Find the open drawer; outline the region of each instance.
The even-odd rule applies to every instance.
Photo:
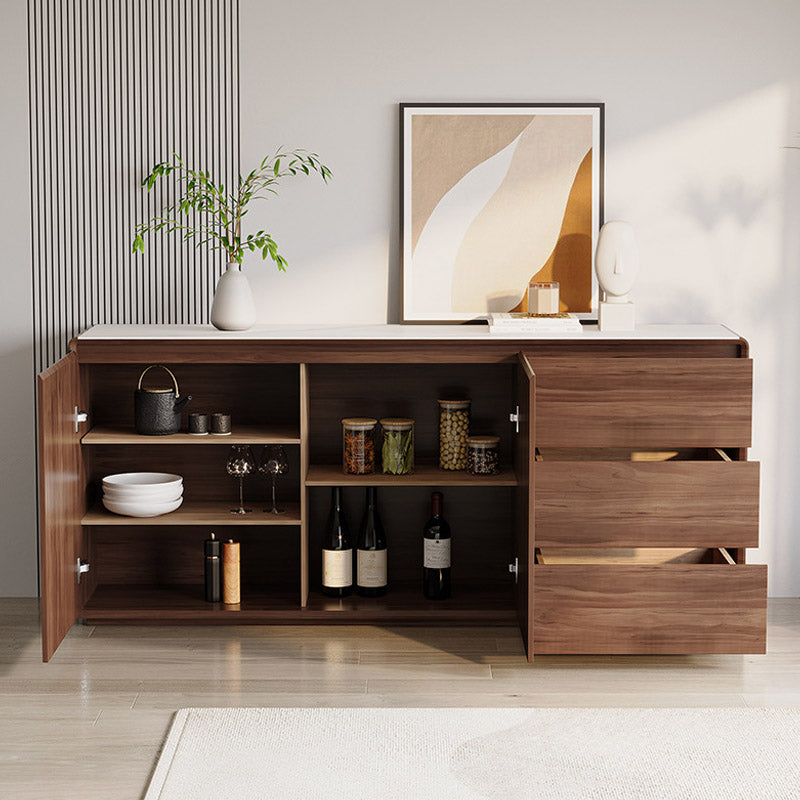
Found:
[[[598,446],[681,447],[704,446],[744,447],[751,445],[752,361],[744,358],[715,358],[581,357],[568,359],[530,355],[529,360],[536,377],[536,422],[535,441],[538,446]]]
[[[646,654],[765,653],[767,566],[736,564],[726,550],[702,549],[683,551],[628,548],[618,550],[542,549],[534,568],[534,654]]]
[[[758,543],[759,468],[758,462],[732,461],[724,451],[710,447],[667,451],[638,451],[602,448],[568,449],[540,448],[535,467],[535,538],[537,546],[662,547],[755,547]]]

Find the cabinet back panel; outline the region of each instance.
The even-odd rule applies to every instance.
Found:
[[[176,377],[182,397],[189,394],[193,398],[183,412],[183,429],[186,430],[186,417],[191,412],[207,413],[222,412],[231,414],[233,423],[251,425],[290,424],[297,425],[299,420],[299,365],[181,364],[166,364]],[[134,395],[140,375],[147,365],[113,364],[91,365],[91,412],[93,425],[133,427],[134,423]],[[166,371],[153,369],[144,377],[143,387],[165,387],[173,385]]]
[[[144,525],[140,527],[99,527],[92,530],[94,553],[92,568],[99,584],[169,585],[174,584],[204,584],[204,540],[208,538],[212,528],[189,527],[149,528]],[[241,575],[243,587],[267,589],[272,586],[282,589],[299,587],[299,535],[297,527],[281,526],[257,528],[213,526],[217,539],[241,542]]]
[[[415,454],[418,461],[432,463],[438,461],[439,423],[438,398],[466,397],[471,399],[471,433],[499,435],[501,463],[510,464],[512,427],[507,416],[512,409],[512,366],[505,364],[394,364],[357,364],[309,365],[310,387],[310,457],[312,463],[339,463],[341,459],[341,418],[357,416],[380,417],[409,417],[415,420]]]
[[[454,592],[470,583],[484,584],[507,581],[510,590],[512,583],[507,566],[512,559],[513,517],[514,513],[513,488],[488,488],[446,487],[442,489],[444,497],[444,515],[451,527],[453,584]],[[430,495],[437,487],[395,487],[378,490],[378,509],[387,537],[390,588],[393,581],[421,581],[422,570],[423,528],[430,516]],[[320,587],[322,542],[331,502],[331,489],[321,487],[310,489],[309,540],[310,585],[315,592]],[[343,492],[345,513],[355,547],[365,504],[365,491],[361,488],[345,487]]]
[[[238,502],[238,481],[227,474],[225,465],[231,448],[224,444],[209,444],[208,446],[192,445],[165,446],[161,445],[108,445],[84,447],[84,451],[91,450],[91,480],[92,498],[99,499],[102,494],[102,477],[122,472],[154,471],[178,474],[184,477],[184,499],[194,501],[219,501],[227,503]],[[278,498],[297,502],[299,498],[299,446],[286,444],[285,449],[289,464],[288,474],[278,477],[277,488]],[[271,491],[271,482],[264,476],[257,474],[244,478],[244,494],[246,503],[254,508],[263,508]],[[253,446],[254,457],[259,459],[263,450],[262,446]]]

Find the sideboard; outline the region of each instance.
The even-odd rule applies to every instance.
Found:
[[[47,661],[76,620],[92,624],[255,624],[518,625],[529,660],[538,654],[764,653],[766,620],[766,566],[746,564],[746,548],[758,545],[759,464],[746,460],[751,438],[752,366],[745,340],[721,325],[644,326],[631,333],[605,334],[588,325],[581,334],[535,338],[490,335],[484,326],[388,326],[361,327],[274,326],[227,334],[202,326],[95,326],[72,341],[68,354],[38,378],[40,516],[43,656]],[[384,598],[327,598],[320,593],[321,542],[332,486],[342,486],[351,527],[357,527],[366,486],[376,486],[389,542],[389,592]],[[133,429],[133,390],[144,366],[166,363],[193,400],[186,411],[229,411],[234,427],[231,436],[137,436]],[[342,474],[340,418],[348,416],[401,416],[416,419],[416,470],[408,476]],[[500,435],[501,472],[489,477],[438,469],[437,398],[455,392],[472,398],[472,430]],[[175,472],[184,476],[184,505],[172,514],[146,519],[112,515],[99,502],[100,479],[109,473],[140,470]],[[224,466],[230,444],[284,444],[291,468],[279,485],[286,515],[268,516],[264,479],[249,478],[245,490],[254,514],[231,516],[235,487]],[[443,492],[453,535],[453,594],[449,601],[427,601],[421,591],[421,536],[432,488]],[[234,607],[204,602],[202,541],[212,532],[242,542],[242,602]]]

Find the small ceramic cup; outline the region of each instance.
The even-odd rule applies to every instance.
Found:
[[[217,435],[230,435],[232,431],[231,418],[231,414],[219,413],[213,413],[211,416],[211,433]]]
[[[193,435],[207,435],[209,430],[209,415],[202,413],[190,413],[188,416],[188,432]]]

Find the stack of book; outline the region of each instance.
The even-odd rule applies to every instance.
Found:
[[[492,313],[489,318],[489,332],[506,334],[513,333],[580,333],[582,329],[580,322],[573,314],[561,313],[549,315],[535,315],[519,312],[509,312],[507,313]]]

